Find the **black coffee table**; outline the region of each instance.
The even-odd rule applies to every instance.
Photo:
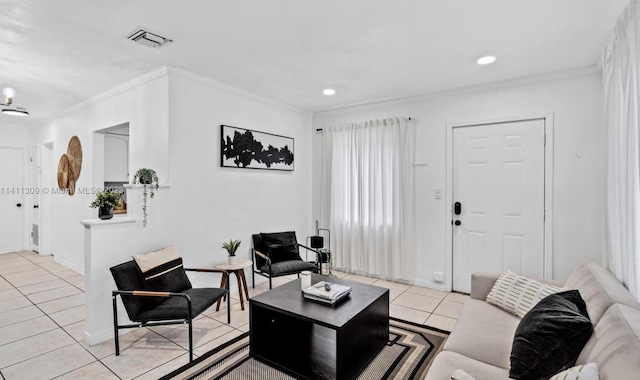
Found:
[[[323,281],[348,285],[353,288],[349,297],[332,306],[304,299],[300,289],[300,279],[296,280],[256,296],[250,299],[250,352],[252,356],[298,378],[315,379],[354,379],[387,343],[389,336],[389,289],[342,280],[337,278],[313,274],[312,283]]]

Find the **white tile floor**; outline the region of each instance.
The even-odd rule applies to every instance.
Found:
[[[34,252],[24,251],[0,255],[0,373],[3,379],[157,379],[188,362],[188,344],[186,326],[168,326],[136,329],[120,337],[121,355],[116,358],[112,340],[90,347],[82,341],[84,329],[84,277],[54,262],[53,256],[41,256]],[[390,288],[390,312],[392,316],[450,331],[467,296],[386,281],[359,275],[335,272],[337,276],[350,280]],[[226,324],[226,310],[218,312],[212,307],[194,321],[194,354],[198,356],[247,331],[249,322],[248,307],[242,312],[237,295],[232,295],[232,324]],[[262,282],[249,291],[251,296],[267,291],[268,283]],[[278,286],[297,277],[274,278],[274,286]]]

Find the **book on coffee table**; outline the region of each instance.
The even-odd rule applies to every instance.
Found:
[[[302,291],[305,298],[329,304],[333,304],[337,302],[350,294],[351,291],[351,287],[345,285],[321,281],[307,288]],[[329,284],[330,290],[325,290],[325,284]]]

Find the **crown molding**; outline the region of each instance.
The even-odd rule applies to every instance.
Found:
[[[312,115],[311,111],[296,107],[287,103],[281,102],[271,98],[253,93],[249,91],[216,80],[173,66],[167,66],[170,77],[173,76],[192,81],[217,89],[257,101],[289,111],[293,111],[305,115]]]
[[[368,102],[356,103],[348,105],[329,108],[313,112],[313,116],[348,110],[354,108],[367,107],[382,104],[402,103],[419,100],[426,100],[464,94],[529,85],[555,81],[596,74],[601,72],[601,67],[597,64],[593,65],[528,76],[505,80],[447,90],[396,97],[382,99]]]
[[[94,105],[101,102],[119,95],[141,85],[163,77],[168,77],[168,68],[166,64],[153,70],[121,84],[117,86],[93,96],[74,105],[58,112],[34,125],[44,125],[52,121],[62,118],[80,110],[88,106]]]

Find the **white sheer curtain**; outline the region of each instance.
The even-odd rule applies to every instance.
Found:
[[[604,50],[603,59],[603,69],[605,93],[605,109],[607,136],[607,218],[609,253],[609,267],[619,280],[623,282],[636,298],[640,298],[640,185],[639,96],[640,84],[639,79],[640,45],[640,14],[637,0],[632,0],[629,7],[620,18],[610,42]]]
[[[346,124],[324,128],[323,138],[321,220],[323,226],[329,225],[331,230],[331,248],[336,268],[393,279],[411,278],[414,259],[412,225],[413,182],[412,167],[413,159],[414,121],[404,118],[390,118],[386,119]]]

